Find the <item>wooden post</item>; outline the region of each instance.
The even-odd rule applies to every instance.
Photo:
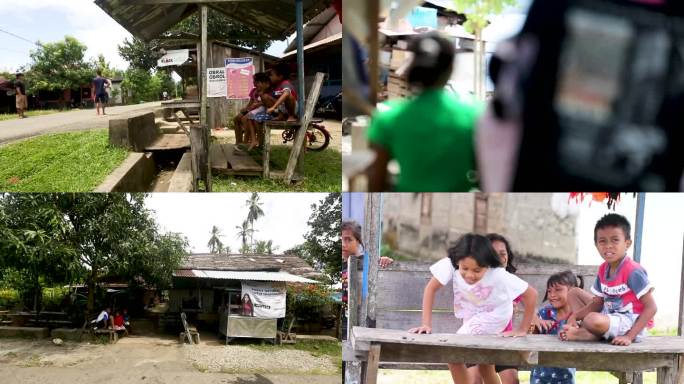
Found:
[[[368,271],[368,294],[362,305],[362,319],[361,324],[366,327],[375,328],[376,318],[376,291],[380,254],[379,256],[382,216],[382,194],[378,193],[367,194],[363,233],[363,241],[369,256]]]
[[[377,344],[372,344],[370,348],[368,355],[367,367],[366,371],[365,380],[365,384],[376,384],[377,380],[379,365],[379,360],[381,349],[381,345]]]
[[[207,33],[208,5],[200,5],[201,17],[201,52],[200,65],[201,69],[200,106],[200,123],[202,127],[204,139],[203,138],[204,147],[201,149],[205,152],[200,157],[208,160],[199,164],[203,167],[200,173],[203,177],[206,192],[211,192],[212,188],[211,183],[211,174],[210,165],[208,161],[209,156],[210,130],[208,115],[207,100],[207,58],[208,54]]]
[[[270,179],[270,149],[271,151],[270,144],[271,130],[269,124],[263,124],[264,135],[263,148],[263,173],[262,177],[265,179]]]
[[[359,313],[359,305],[360,289],[358,281],[359,270],[358,267],[359,258],[356,256],[350,256],[348,260],[348,319],[346,340],[349,342],[353,327],[358,325]],[[362,376],[362,366],[360,362],[356,361],[346,362],[344,375],[346,384],[360,384]]]
[[[192,160],[193,188],[195,192],[200,191],[200,180],[204,182],[205,186],[205,192],[209,182],[207,178],[211,177],[207,173],[209,169],[208,142],[204,133],[207,126],[199,125],[200,126],[194,125],[190,127],[190,137]]]
[[[301,125],[297,131],[286,169],[285,176],[285,183],[289,184],[293,178],[297,164],[300,159],[305,142],[306,130],[312,118],[315,111],[315,107],[322,84],[324,73],[317,73],[315,80],[309,94],[311,96],[307,99],[307,103],[304,115],[300,120]]]
[[[680,337],[684,336],[684,242],[683,240],[682,262],[680,279],[679,310],[678,333]]]
[[[372,0],[367,2],[367,14],[369,30],[369,39],[368,43],[369,49],[369,102],[374,110],[377,103],[378,94],[379,72],[379,0]]]
[[[303,0],[296,0],[296,10],[295,8],[296,16],[296,25],[297,59],[298,81],[297,91],[298,95],[298,115],[301,119],[304,114],[305,94],[304,58],[303,39],[304,36],[303,31]]]

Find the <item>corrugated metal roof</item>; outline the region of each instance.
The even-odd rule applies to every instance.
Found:
[[[327,24],[331,22],[338,15],[333,7],[330,7],[317,15],[304,26],[303,31],[303,41],[305,45],[311,44],[312,40],[319,34],[319,32],[325,28]],[[293,40],[283,52],[296,51],[296,39]]]
[[[338,33],[338,34],[328,37],[324,39],[308,45],[304,46],[304,50],[305,52],[313,49],[319,47],[334,43],[341,45],[342,33]],[[297,54],[296,50],[292,51],[288,51],[281,57],[284,58]]]
[[[318,283],[317,281],[294,275],[284,272],[252,271],[228,271],[206,270],[196,270],[178,270],[174,271],[173,276],[177,277],[198,278],[220,279],[229,280],[241,280],[264,281],[286,282],[309,283]]]
[[[147,41],[158,37],[177,23],[198,10],[197,3],[192,1],[160,4],[137,4],[132,0],[95,0],[96,4],[133,35]],[[263,0],[251,2],[218,2],[208,3],[209,7],[224,14],[231,19],[244,25],[260,31],[272,38],[279,40],[293,33],[295,29],[295,0]],[[304,22],[318,14],[329,6],[331,0],[303,0],[304,12]]]
[[[180,269],[193,270],[258,271],[280,271],[287,272],[294,275],[309,278],[315,278],[322,275],[315,270],[305,261],[294,254],[276,255],[252,254],[190,254],[184,259]]]

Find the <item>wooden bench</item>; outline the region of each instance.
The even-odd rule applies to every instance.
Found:
[[[93,332],[97,338],[98,335],[107,335],[108,337],[109,343],[116,343],[118,340],[118,334],[115,330],[111,329],[97,329]]]
[[[396,262],[388,268],[378,269],[375,285],[375,296],[369,298],[372,302],[370,308],[361,300],[362,264],[360,259],[354,257],[349,277],[349,307],[358,309],[350,312],[350,324],[365,326],[371,325],[379,331],[397,332],[409,338],[407,330],[421,324],[423,289],[431,277],[429,270],[431,263],[419,262]],[[546,281],[551,274],[569,269],[583,278],[585,290],[589,290],[596,276],[598,266],[556,265],[520,265],[516,274],[537,290],[538,294],[537,308],[541,305],[546,287]],[[461,320],[454,317],[452,288],[450,284],[438,290],[433,307],[433,333],[445,335],[454,334],[461,325]],[[448,369],[444,361],[420,360],[415,354],[414,359],[395,360],[384,353],[378,360],[379,367],[391,369]],[[613,367],[597,365],[593,368],[588,364],[582,365],[573,363],[576,368],[586,370],[596,370],[615,371],[615,375],[621,378],[621,383],[628,382],[640,383],[641,370],[639,365],[624,364]],[[360,361],[355,354],[359,352],[364,360],[370,351],[357,350],[348,342],[343,343],[343,360],[348,361]],[[642,369],[664,368],[667,364],[658,366],[661,362],[656,361]],[[600,349],[607,345],[611,351],[616,347],[597,342],[588,344]],[[521,320],[522,312],[520,307],[514,315],[514,324]],[[575,344],[562,344],[558,347],[567,348]],[[531,364],[512,364],[520,365],[522,370]],[[630,350],[647,345],[642,343]],[[674,338],[676,346],[681,339]],[[556,340],[556,336],[545,336]],[[668,338],[659,338],[667,342]],[[479,348],[474,345],[473,350]],[[546,365],[545,361],[539,365]],[[618,359],[622,357],[613,356]],[[415,353],[411,351],[405,353]]]
[[[588,342],[563,342],[553,335],[529,335],[518,338],[502,338],[498,336],[483,336],[444,334],[411,334],[404,330],[393,330],[372,328],[354,327],[352,331],[351,340],[355,360],[366,362],[365,384],[376,384],[379,366],[381,361],[400,363],[435,363],[444,364],[456,361],[476,364],[485,363],[523,367],[544,366],[575,368],[586,371],[596,371],[635,372],[652,369],[657,369],[658,384],[675,384],[682,383],[684,379],[684,337],[646,337],[641,343],[634,343],[629,346],[614,346],[608,343]]]

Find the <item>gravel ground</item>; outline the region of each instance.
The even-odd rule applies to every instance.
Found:
[[[221,372],[243,372],[300,373],[333,374],[338,370],[328,357],[315,357],[306,351],[292,350],[261,351],[244,346],[212,346],[206,345],[196,346],[184,345],[184,355],[199,371]]]
[[[156,337],[135,336],[122,338],[118,343],[111,345],[66,342],[60,346],[55,346],[48,340],[0,339],[0,383],[45,384],[89,384],[103,382],[154,384],[182,383],[211,384],[341,384],[341,376],[327,357],[317,358],[304,351],[286,350],[264,352],[244,346],[224,346],[215,341],[205,341],[199,346],[180,346],[177,338],[160,336]]]

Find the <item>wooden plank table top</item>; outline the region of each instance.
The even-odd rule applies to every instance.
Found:
[[[163,108],[184,109],[200,109],[200,104],[199,100],[195,101],[196,100],[175,100],[173,101],[166,101],[161,103]]]
[[[400,330],[354,327],[352,333],[352,341],[363,350],[370,343],[386,343],[410,345],[441,346],[477,349],[531,352],[563,352],[586,353],[615,353],[619,354],[642,353],[684,353],[684,338],[677,337],[657,336],[645,337],[643,341],[626,346],[615,346],[606,342],[569,342],[561,341],[556,335],[527,335],[523,337],[510,338],[494,335],[425,334],[415,334]]]
[[[374,328],[354,327],[352,330],[351,343],[356,360],[363,361],[367,365],[365,383],[375,383],[379,364],[388,362],[397,363],[421,363],[442,364],[454,362],[506,365],[521,367],[542,366],[575,368],[587,371],[636,372],[657,368],[658,373],[658,384],[674,384],[684,380],[684,338],[671,336],[657,336],[647,337],[641,342],[625,346],[614,346],[604,341],[598,342],[567,342],[559,340],[556,335],[528,335],[523,337],[509,338],[493,335],[420,334],[413,334],[403,330],[378,329]]]
[[[188,136],[184,134],[162,134],[155,139],[152,143],[145,147],[145,150],[149,151],[160,150],[170,150],[186,148],[190,148],[190,140]]]

